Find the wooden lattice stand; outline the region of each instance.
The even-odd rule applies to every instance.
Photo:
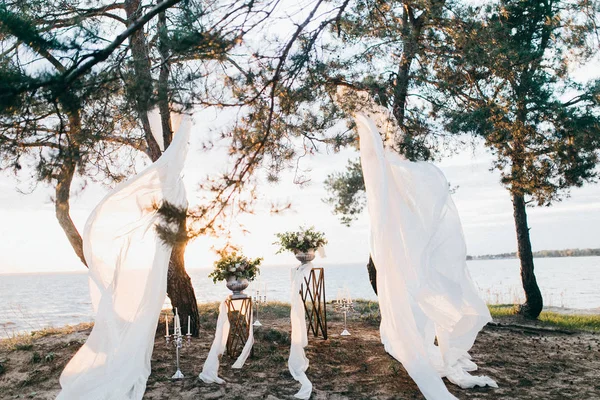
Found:
[[[241,299],[227,299],[226,301],[228,317],[230,328],[226,345],[227,355],[232,358],[238,357],[241,353],[248,339],[251,327],[251,319],[252,301],[251,297]]]
[[[313,268],[301,288],[300,293],[304,303],[305,311],[308,320],[307,331],[312,331],[315,337],[321,336],[327,340],[327,320],[325,294],[324,268]]]

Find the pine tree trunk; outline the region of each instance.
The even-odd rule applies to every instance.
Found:
[[[133,67],[135,74],[135,84],[131,91],[135,97],[139,115],[147,144],[146,152],[154,163],[159,158],[162,152],[151,131],[147,113],[150,108],[151,100],[154,94],[153,80],[151,72],[151,64],[144,30],[139,30],[131,36],[129,40],[133,61]],[[184,254],[187,243],[177,245],[173,248],[168,271],[167,293],[173,306],[177,308],[181,319],[183,332],[187,334],[187,316],[191,315],[192,325],[192,334],[197,337],[199,328],[199,316],[195,294],[190,278],[184,267]],[[170,124],[164,121],[169,119],[168,107],[164,106],[165,87],[161,87],[159,97],[163,104],[159,105],[164,135],[168,136],[164,143],[166,148],[170,142],[171,133]],[[132,21],[140,15],[142,2],[138,0],[125,0],[124,5],[128,21]],[[161,68],[162,82],[165,86],[165,71]]]
[[[76,254],[85,266],[87,266],[83,251],[83,243],[82,238],[72,220],[70,214],[70,190],[75,171],[75,165],[71,162],[67,160],[63,165],[60,172],[55,189],[55,214],[58,221]]]
[[[194,337],[198,337],[200,324],[198,306],[191,280],[185,269],[184,259],[184,255],[187,244],[187,242],[176,244],[173,248],[169,264],[167,286],[167,292],[172,304],[174,313],[176,307],[181,320],[182,333],[187,333],[188,317],[191,316],[191,332]]]
[[[536,319],[542,311],[543,305],[543,299],[534,274],[534,265],[527,218],[525,201],[523,194],[513,194],[512,197],[515,225],[517,234],[518,254],[521,266],[521,277],[526,299],[525,303],[520,306],[519,313],[527,318]]]
[[[187,324],[188,316],[191,316],[191,332],[194,337],[198,337],[200,324],[200,318],[194,289],[191,280],[185,268],[185,263],[184,256],[188,241],[181,240],[173,245],[167,275],[167,294],[171,302],[174,313],[176,307],[180,317],[182,326],[182,332],[187,334]],[[179,226],[180,234],[185,235],[187,231],[185,218],[184,217]]]
[[[376,295],[378,294],[377,289],[377,274],[375,266],[371,256],[369,256],[369,261],[367,265],[367,268],[371,285]]]

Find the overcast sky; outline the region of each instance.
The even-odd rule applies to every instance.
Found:
[[[368,255],[368,218],[364,214],[349,228],[341,225],[329,206],[322,201],[326,194],[322,182],[329,173],[342,170],[349,158],[355,158],[357,153],[350,149],[337,154],[327,153],[303,159],[301,167],[310,170],[311,183],[302,187],[294,184],[292,173],[284,174],[279,185],[261,185],[262,199],[254,215],[240,218],[249,234],[234,233],[234,239],[248,255],[265,257],[265,264],[293,264],[294,258],[287,254],[275,255],[277,248],[272,245],[275,233],[296,228],[301,224],[312,225],[325,232],[329,240],[326,263],[364,263]],[[55,219],[50,190],[41,186],[31,194],[25,195],[17,192],[15,178],[5,174],[0,176],[0,269],[0,273],[66,271],[84,271]],[[462,152],[436,164],[443,170],[451,184],[459,187],[453,197],[461,216],[469,254],[474,255],[515,251],[516,245],[512,209],[508,193],[499,183],[499,175],[489,171],[492,158],[482,147],[472,148],[465,147]],[[590,184],[583,188],[573,190],[571,197],[549,208],[530,208],[529,213],[533,250],[572,248],[600,247],[600,184]],[[193,129],[192,148],[186,164],[185,173],[189,200],[194,203],[196,183],[207,173],[218,172],[225,164],[225,160],[218,149],[208,153],[199,151],[201,139],[206,137],[208,130],[217,128],[223,121],[213,112],[204,112],[196,116],[196,124]],[[74,195],[71,203],[73,220],[81,231],[90,212],[107,192],[104,188],[90,184],[83,193]],[[216,241],[206,238],[200,238],[189,245],[186,257],[188,268],[201,268],[210,266],[215,256],[209,249]],[[292,210],[282,215],[270,216],[266,205],[271,200],[292,202]]]

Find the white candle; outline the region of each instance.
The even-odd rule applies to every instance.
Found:
[[[181,327],[180,318],[178,314],[177,316],[178,332],[178,334],[181,334]]]
[[[168,318],[168,314],[166,314],[165,317],[165,324],[166,332],[166,336],[169,336],[169,329]]]
[[[190,335],[191,335],[191,329],[190,331],[191,323],[191,317],[192,316],[188,315],[188,330],[187,334]]]

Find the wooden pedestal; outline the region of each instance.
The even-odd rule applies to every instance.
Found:
[[[226,301],[228,317],[230,328],[226,346],[227,355],[232,358],[237,358],[241,353],[248,339],[251,327],[251,321],[252,301],[251,297],[241,299],[227,299]]]
[[[307,327],[308,332],[312,331],[315,337],[321,336],[327,340],[327,320],[325,294],[324,272],[323,268],[313,268],[301,287],[300,294],[304,303],[305,311],[308,322]]]

